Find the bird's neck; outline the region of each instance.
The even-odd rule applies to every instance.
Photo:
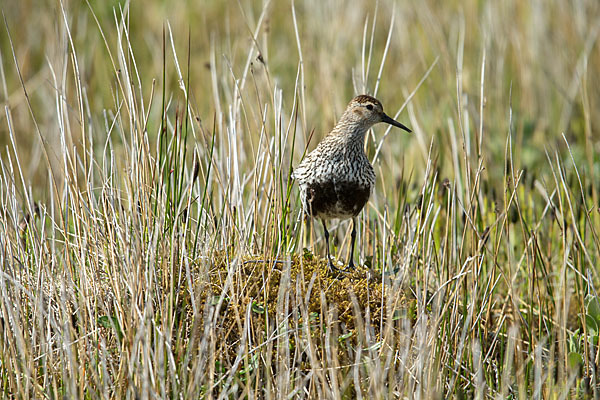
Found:
[[[365,137],[369,127],[366,127],[361,124],[354,121],[349,121],[342,118],[331,132],[331,134],[337,140],[344,142],[346,146],[355,147],[364,152],[364,147]]]

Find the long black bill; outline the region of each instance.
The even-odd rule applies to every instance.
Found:
[[[382,118],[382,122],[387,123],[394,126],[402,129],[410,133],[411,132],[412,132],[409,128],[402,124],[396,121],[384,113]]]

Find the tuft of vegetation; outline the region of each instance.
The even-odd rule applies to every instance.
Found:
[[[543,398],[599,398],[600,316],[600,225],[599,172],[600,81],[594,75],[600,68],[600,4],[596,0],[396,2],[303,1],[171,2],[126,1],[17,3],[5,8],[0,42],[0,196],[0,393],[9,398]],[[378,177],[376,191],[361,216],[355,257],[360,268],[338,277],[327,274],[323,234],[302,217],[297,189],[289,176],[294,166],[331,128],[353,94],[368,93],[381,99],[387,113],[414,129],[411,137],[377,125],[365,143]],[[333,255],[344,261],[349,250],[350,223],[342,221],[332,226]]]

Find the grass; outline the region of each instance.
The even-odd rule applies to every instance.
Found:
[[[598,398],[600,307],[598,300],[600,238],[598,127],[600,6],[594,0],[531,2],[375,2],[299,2],[57,2],[5,7],[0,47],[0,77],[3,108],[0,142],[0,391],[8,398],[389,398]],[[327,274],[322,232],[302,220],[298,192],[289,172],[332,126],[353,94],[367,92],[381,98],[387,113],[414,129],[412,137],[378,125],[367,137],[366,149],[378,175],[375,193],[361,215],[355,258],[362,267],[340,279]],[[332,223],[333,255],[344,261],[349,250],[350,223]]]

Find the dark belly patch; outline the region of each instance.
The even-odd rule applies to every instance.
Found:
[[[323,183],[315,183],[308,185],[306,204],[306,210],[310,215],[320,218],[349,218],[358,215],[368,200],[371,192],[370,187],[361,186],[351,182],[327,182]]]

